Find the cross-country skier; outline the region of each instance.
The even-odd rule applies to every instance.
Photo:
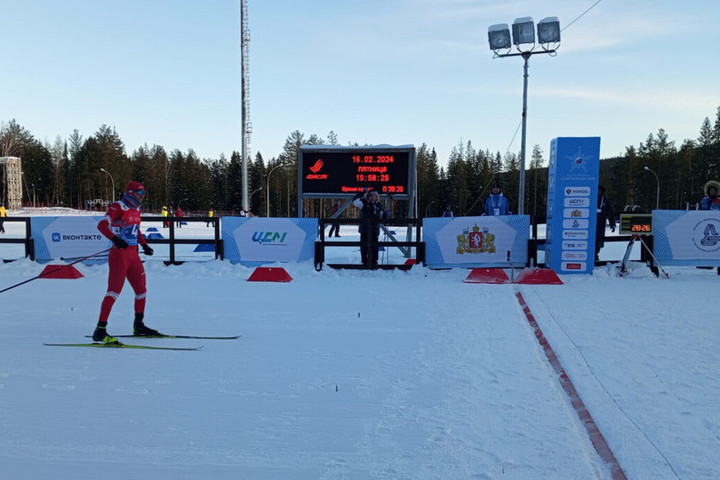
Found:
[[[114,343],[117,339],[109,335],[106,330],[107,323],[112,307],[119,296],[126,278],[135,292],[134,308],[135,314],[133,333],[138,336],[148,336],[159,335],[159,332],[146,326],[143,321],[146,299],[146,280],[144,267],[138,253],[138,245],[147,256],[154,253],[140,230],[141,215],[140,206],[145,196],[145,188],[140,182],[132,181],[127,184],[123,197],[117,202],[111,203],[105,215],[98,225],[98,230],[115,244],[110,250],[108,261],[109,267],[107,291],[102,301],[98,323],[93,335],[93,342]]]

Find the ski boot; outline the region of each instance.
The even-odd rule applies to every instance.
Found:
[[[106,332],[106,326],[102,325],[98,325],[95,330],[93,334],[92,338],[94,342],[107,343],[105,344],[112,343],[118,343],[117,338],[113,337]]]
[[[148,336],[150,337],[155,336],[159,336],[163,335],[156,330],[146,326],[143,321],[144,315],[136,313],[134,322],[133,327],[133,336]]]

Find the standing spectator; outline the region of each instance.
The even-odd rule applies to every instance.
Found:
[[[328,235],[329,237],[333,237],[333,232],[335,232],[335,237],[340,237],[339,232],[339,224],[335,218],[331,225]],[[330,215],[331,219],[337,213],[341,205],[341,201],[336,201],[331,210]]]
[[[6,208],[2,202],[0,202],[0,233],[5,233],[4,224],[4,220],[7,216]]]
[[[616,223],[614,217],[613,207],[610,201],[605,195],[605,189],[603,185],[599,185],[598,188],[597,211],[596,221],[595,244],[595,262],[599,262],[599,252],[604,246],[606,223],[609,221],[611,227],[611,231],[614,232],[616,227]]]
[[[359,227],[361,246],[361,254],[362,264],[367,268],[377,268],[378,264],[378,241],[380,226],[377,219],[387,218],[387,214],[379,200],[379,195],[376,190],[372,189],[366,193],[360,192],[356,194],[353,200],[353,204],[360,209],[360,213],[359,217],[361,220]]]
[[[213,222],[212,223],[212,219],[214,216],[214,211],[212,207],[208,212],[208,216],[211,220],[207,222],[206,227],[209,227]]]
[[[720,199],[718,196],[718,189],[720,188],[720,184],[716,181],[712,180],[707,182],[704,189],[706,196],[702,200],[700,206],[700,210],[720,210]]]
[[[491,194],[485,201],[483,214],[486,215],[496,216],[503,215],[512,215],[507,197],[504,196],[501,191],[502,190],[500,182],[493,182],[491,189]]]
[[[450,204],[447,204],[445,209],[444,209],[442,213],[442,217],[448,218],[452,218],[454,217],[452,209]]]
[[[148,244],[140,229],[141,215],[140,206],[145,196],[145,188],[140,182],[132,181],[127,184],[124,194],[120,201],[109,204],[107,212],[98,224],[98,230],[114,244],[110,251],[108,259],[109,270],[107,291],[102,301],[98,323],[92,337],[94,342],[115,343],[117,339],[109,335],[106,329],[109,316],[113,306],[120,294],[127,278],[135,293],[134,307],[135,315],[133,333],[138,336],[155,336],[160,335],[158,331],[147,327],[144,323],[144,314],[146,299],[146,280],[144,266],[138,254],[138,245],[142,248],[145,255],[153,255],[153,250]]]
[[[168,208],[167,206],[163,206],[161,210],[161,214],[163,218],[163,228],[168,228],[169,226],[169,224],[167,220],[168,214]]]
[[[175,215],[177,218],[177,223],[176,221],[177,228],[181,228],[182,227],[182,223],[183,211],[180,206],[179,204],[176,210]]]

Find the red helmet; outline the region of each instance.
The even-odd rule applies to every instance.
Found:
[[[145,192],[145,188],[143,184],[137,181],[131,181],[126,185],[125,192],[128,193],[141,191]]]

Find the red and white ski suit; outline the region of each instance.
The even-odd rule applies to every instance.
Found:
[[[98,230],[110,240],[116,235],[128,243],[129,247],[121,249],[114,245],[110,251],[108,261],[109,265],[108,286],[107,291],[101,303],[99,322],[104,323],[108,320],[112,307],[119,296],[126,278],[135,292],[134,309],[135,313],[144,313],[146,298],[146,280],[144,267],[138,253],[138,244],[143,245],[148,244],[140,229],[141,216],[140,207],[130,207],[121,200],[110,205],[105,215],[98,225]]]

